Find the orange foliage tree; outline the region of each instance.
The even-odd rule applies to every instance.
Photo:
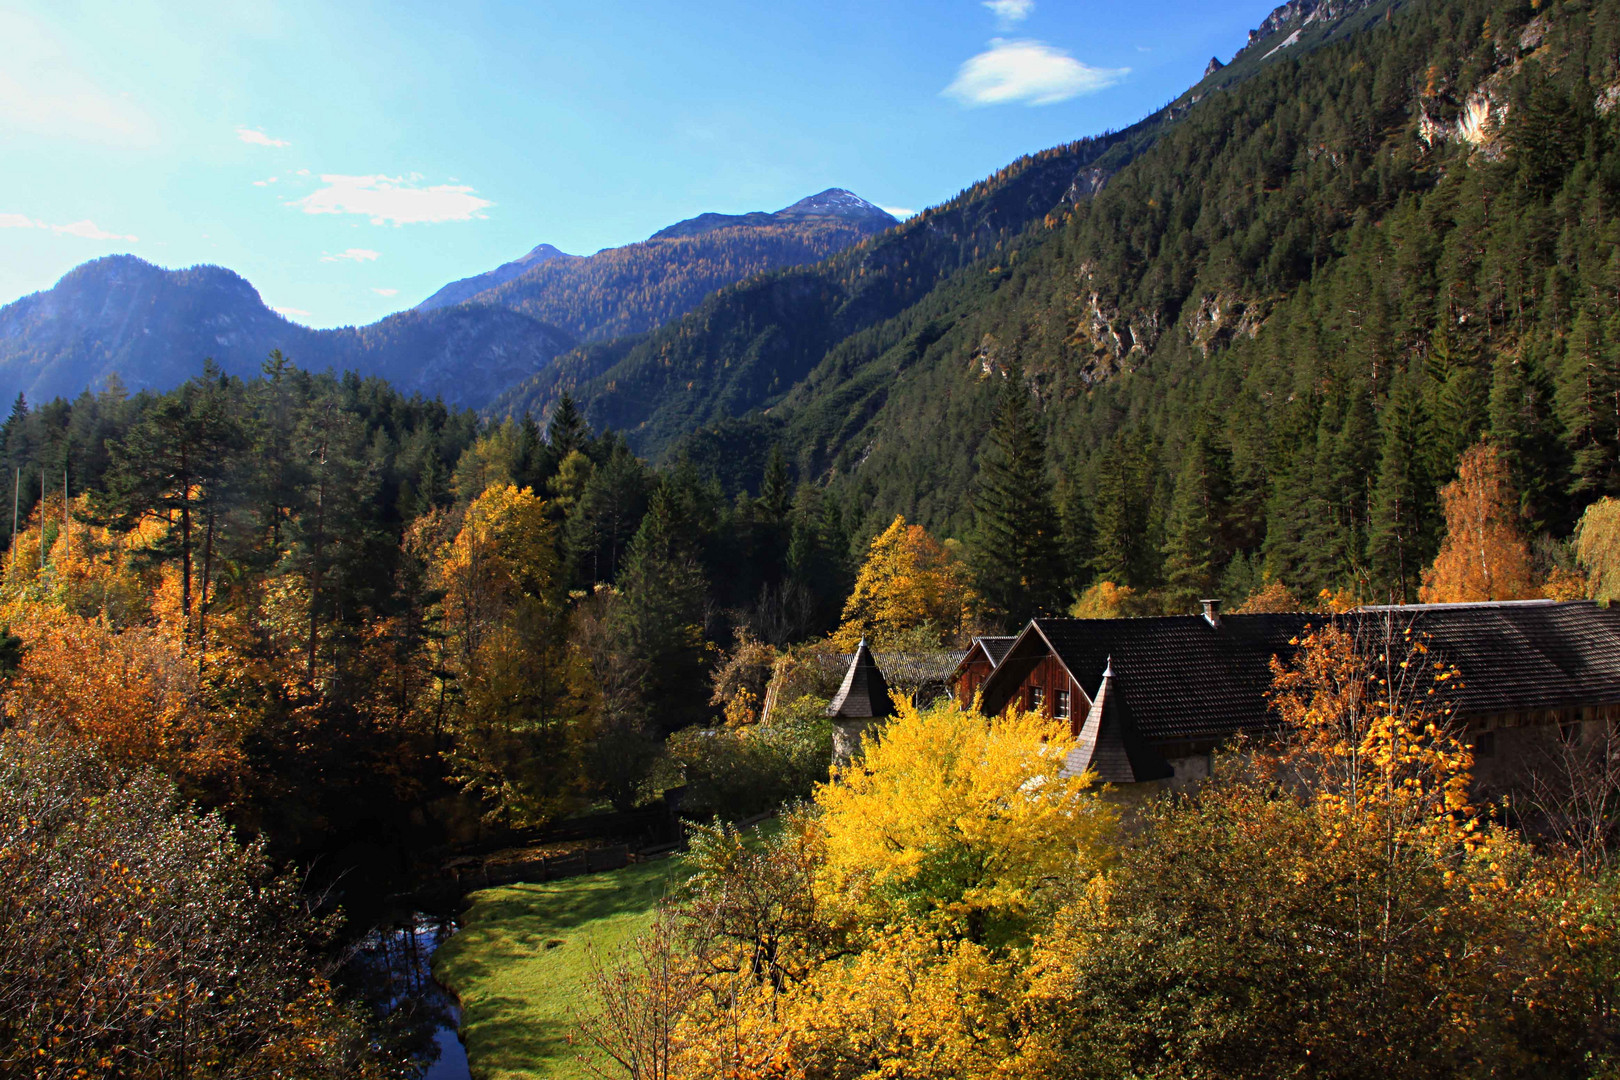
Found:
[[[1458,478],[1442,489],[1440,494],[1447,525],[1445,538],[1434,564],[1425,573],[1419,597],[1425,602],[1467,602],[1532,598],[1540,595],[1533,578],[1529,549],[1518,520],[1518,499],[1512,485],[1506,464],[1492,445],[1483,441],[1467,451],[1460,460]]]
[[[832,640],[844,651],[853,651],[863,637],[876,647],[885,648],[921,630],[942,643],[957,641],[968,631],[977,602],[965,565],[920,526],[907,524],[903,515],[897,515],[891,525],[875,538],[843,610],[842,621]]]

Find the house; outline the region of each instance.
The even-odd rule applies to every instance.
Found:
[[[1268,702],[1273,658],[1293,655],[1301,634],[1330,620],[1359,635],[1392,628],[1424,636],[1434,658],[1457,667],[1462,679],[1455,703],[1475,750],[1477,783],[1506,785],[1535,751],[1551,740],[1588,737],[1620,718],[1620,607],[1605,610],[1588,601],[1543,601],[1366,607],[1340,616],[1321,613],[1221,614],[1219,602],[1210,600],[1199,615],[1119,619],[1035,619],[1010,643],[986,674],[971,666],[974,650],[959,665],[955,692],[965,705],[977,696],[982,710],[992,714],[1016,707],[1068,721],[1079,742],[1069,762],[1076,771],[1091,767],[1104,782],[1119,784],[1157,782],[1184,783],[1209,774],[1212,752],[1238,735],[1265,735],[1279,722]]]
[[[852,658],[841,686],[827,708],[827,715],[834,722],[833,764],[842,764],[851,760],[861,743],[862,733],[876,721],[893,715],[893,705],[888,684],[864,638]]]
[[[1016,639],[1012,636],[998,637],[974,637],[968,650],[962,657],[948,678],[954,693],[965,703],[971,702],[973,696],[984,681],[1000,662]]]

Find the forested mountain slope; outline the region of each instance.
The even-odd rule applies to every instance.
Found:
[[[1098,193],[1067,199],[1025,231],[1011,225],[972,252],[959,217],[1017,186],[1023,190],[1043,159],[1069,174],[1106,139],[1030,159],[936,212],[818,267],[743,285],[646,340],[604,373],[581,371],[573,388],[594,420],[623,427],[645,450],[729,463],[736,483],[773,441],[865,516],[868,533],[899,510],[945,532],[970,535],[977,451],[1005,375],[1017,371],[1038,404],[1052,449],[1052,488],[1068,505],[1077,588],[1097,576],[1139,589],[1217,590],[1240,597],[1269,575],[1304,593],[1347,587],[1369,597],[1411,598],[1439,539],[1438,496],[1464,447],[1488,434],[1504,449],[1544,561],[1563,558],[1556,544],[1588,500],[1620,488],[1620,323],[1613,255],[1616,239],[1619,4],[1422,0],[1397,8],[1364,8],[1315,52],[1274,51],[1287,23],[1245,51],[1272,54],[1244,80],[1190,93],[1152,135],[1128,132]],[[901,247],[949,235],[959,260],[907,258]],[[574,353],[557,363],[559,376],[591,359]],[[850,317],[863,298],[879,318]],[[873,270],[884,253],[903,269]]]
[[[896,223],[889,214],[847,192],[833,188],[770,215],[706,215],[670,227],[652,240],[579,259],[545,245],[489,273],[449,284],[420,305],[367,326],[318,331],[291,323],[266,306],[250,283],[228,269],[208,265],[168,271],[127,255],[99,259],[73,269],[52,288],[0,308],[0,393],[24,393],[33,401],[76,395],[116,374],[127,388],[167,389],[198,373],[208,357],[229,374],[255,374],[271,349],[280,349],[306,370],[347,370],[384,377],[403,391],[443,397],[451,405],[481,407],[503,390],[539,371],[577,343],[648,330],[690,309],[712,290],[760,272],[817,261]]]
[[[843,189],[828,189],[774,213],[735,215],[707,213],[665,228],[643,242],[604,250],[589,257],[554,259],[528,269],[514,279],[471,298],[474,303],[506,307],[567,330],[583,341],[600,341],[649,331],[691,310],[713,291],[764,272],[814,263],[898,224],[890,214]]]
[[[934,291],[964,271],[974,280],[999,268],[1013,247],[1041,241],[1071,208],[1103,190],[1113,176],[1192,110],[1211,89],[1236,83],[1277,56],[1297,55],[1377,20],[1392,6],[1388,0],[1317,3],[1299,0],[1278,10],[1229,66],[1215,71],[1175,102],[1124,131],[1081,140],[1020,159],[946,203],[877,238],[812,267],[751,280],[710,298],[689,316],[625,350],[583,350],[497,400],[491,411],[500,414],[544,409],[564,390],[579,398],[592,422],[622,429],[639,449],[658,457],[689,432],[775,404],[823,360],[922,301],[937,302]]]

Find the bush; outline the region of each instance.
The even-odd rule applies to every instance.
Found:
[[[149,769],[123,776],[84,749],[31,734],[10,730],[0,736],[0,1075],[47,1078],[115,1075],[122,1078],[371,1075],[361,1026],[339,1008],[311,961],[310,944],[325,928],[305,911],[295,881],[270,874],[259,846],[241,847],[220,818],[180,807],[173,784]]]
[[[738,728],[689,728],[671,735],[666,745],[666,762],[687,786],[684,807],[693,811],[734,821],[809,795],[816,783],[827,779],[832,749],[832,723],[824,716],[825,700],[806,696],[777,707],[766,721]]]

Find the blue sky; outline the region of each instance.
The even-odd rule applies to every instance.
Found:
[[[1211,54],[1228,60],[1272,2],[990,0],[762,2],[385,3],[149,0],[20,2],[0,14],[0,304],[45,287],[81,261],[124,250],[168,268],[215,262],[244,274],[270,305],[313,327],[367,322],[417,302],[448,281],[491,268],[544,241],[578,254],[636,241],[668,223],[705,211],[773,210],[827,187],[845,187],[885,207],[917,210],[942,201],[1022,154],[1133,122],[1198,80]]]

